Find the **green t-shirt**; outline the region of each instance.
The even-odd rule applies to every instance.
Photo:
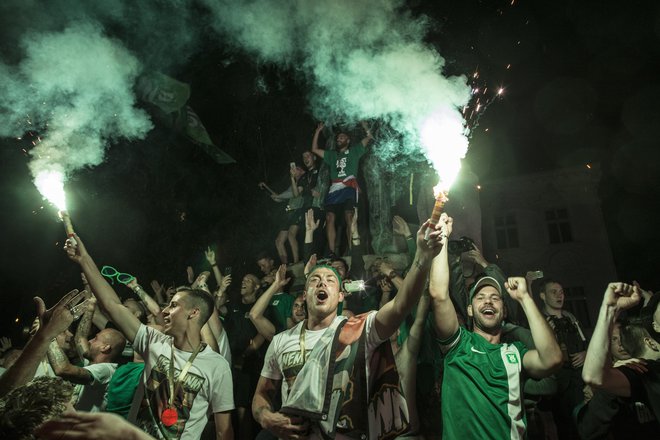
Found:
[[[112,377],[106,389],[106,406],[105,411],[117,414],[125,418],[127,418],[137,386],[139,385],[145,364],[142,362],[129,362],[118,367]]]
[[[450,440],[491,439],[496,440],[525,438],[526,420],[522,397],[522,360],[528,349],[520,341],[509,344],[491,344],[482,337],[461,327],[454,336],[445,341],[438,340],[442,350],[446,352],[442,390],[443,439]]]
[[[275,325],[277,333],[287,329],[287,318],[292,317],[292,306],[295,299],[291,295],[281,292],[273,295],[270,303],[271,311],[271,315],[274,320],[273,324]]]
[[[357,177],[360,159],[367,151],[365,147],[361,144],[356,144],[351,146],[341,154],[335,150],[325,150],[323,160],[328,164],[330,172],[330,179],[333,180],[343,179],[349,176],[353,176]]]

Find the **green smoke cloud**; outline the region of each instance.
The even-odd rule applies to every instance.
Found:
[[[42,140],[31,151],[30,171],[36,176],[39,172],[52,171],[60,175],[69,175],[81,168],[101,164],[108,145],[117,140],[143,138],[152,126],[147,114],[137,107],[134,89],[136,79],[142,72],[163,71],[183,63],[193,54],[204,26],[199,26],[199,12],[192,7],[194,0],[105,0],[101,2],[81,0],[10,0],[0,3],[0,62],[0,136],[17,137],[29,130],[37,130]]]
[[[431,160],[451,154],[454,162],[465,154],[467,143],[461,110],[470,98],[470,90],[465,77],[447,77],[443,75],[445,61],[435,49],[423,41],[429,26],[426,16],[414,17],[405,9],[403,0],[336,0],[325,2],[282,0],[255,0],[247,2],[237,2],[230,0],[204,0],[214,15],[213,27],[231,43],[253,55],[261,62],[275,63],[299,71],[311,88],[309,99],[312,113],[319,119],[341,119],[353,121],[374,117],[386,121],[402,136],[396,141],[383,142],[379,149],[381,155],[392,156],[405,151],[418,151],[421,142]],[[429,144],[421,136],[422,127],[430,117],[438,119],[443,133]],[[456,145],[455,151],[438,155],[431,150],[448,147],[448,141]]]
[[[34,176],[43,171],[57,171],[66,175],[85,166],[93,166],[102,162],[106,144],[118,138],[142,138],[152,126],[147,114],[136,107],[131,87],[140,71],[140,63],[120,43],[105,36],[99,26],[87,23],[73,25],[60,32],[50,33],[31,33],[23,37],[21,44],[24,56],[19,64],[11,67],[3,64],[0,68],[1,106],[3,117],[0,134],[7,136],[18,136],[29,126],[43,133],[42,141],[30,151],[32,158],[29,166]]]

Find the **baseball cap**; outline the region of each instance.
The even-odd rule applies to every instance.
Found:
[[[475,294],[483,287],[487,286],[491,286],[495,288],[501,296],[503,291],[502,287],[500,283],[496,278],[490,276],[486,276],[477,280],[473,285],[470,290],[469,298],[471,302]]]

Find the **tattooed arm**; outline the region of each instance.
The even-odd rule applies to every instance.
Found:
[[[56,341],[52,341],[48,349],[47,356],[51,366],[53,369],[56,375],[73,383],[86,385],[92,383],[94,379],[90,371],[83,368],[72,365],[67,357]]]
[[[93,320],[96,306],[96,299],[91,297],[85,311],[82,316],[77,328],[75,336],[75,348],[81,360],[85,358],[85,356],[89,350],[89,342],[88,338]]]

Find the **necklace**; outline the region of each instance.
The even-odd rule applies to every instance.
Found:
[[[176,409],[173,405],[175,393],[183,383],[194,360],[204,344],[202,342],[196,347],[175,381],[174,376],[174,363],[173,338],[170,345],[171,354],[169,367],[167,373],[170,395],[168,401],[168,406],[162,412],[160,417],[164,426],[169,427],[175,424],[178,419],[178,414]]]

